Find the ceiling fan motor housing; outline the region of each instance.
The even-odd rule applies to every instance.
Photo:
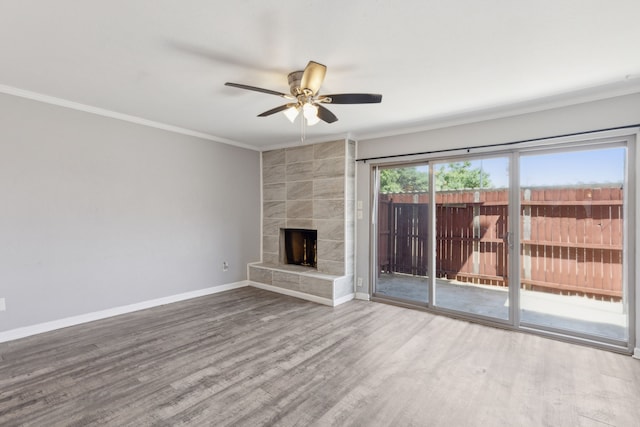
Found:
[[[288,81],[290,88],[291,94],[296,97],[301,94],[301,82],[304,71],[295,71],[288,74]]]

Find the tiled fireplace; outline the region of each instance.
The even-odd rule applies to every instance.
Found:
[[[262,263],[249,264],[249,280],[259,287],[332,305],[348,300],[353,294],[355,142],[342,140],[330,142],[262,152],[263,202],[263,228]],[[314,252],[314,262],[288,263],[286,251],[286,236],[285,229],[304,230],[307,236],[316,231],[316,248],[310,248],[310,239],[303,249],[308,259]]]

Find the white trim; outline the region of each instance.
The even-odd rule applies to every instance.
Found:
[[[80,103],[56,97],[29,91],[10,86],[0,84],[0,93],[2,93],[36,101],[106,117],[124,121],[184,135],[191,136],[207,140],[256,151],[260,151],[260,149],[254,146],[240,142],[193,130],[146,119]]]
[[[633,94],[640,92],[640,79],[634,76],[624,80],[606,83],[598,86],[579,89],[575,91],[555,94],[540,98],[536,98],[484,108],[464,111],[457,113],[435,117],[430,119],[400,128],[394,128],[371,132],[364,132],[354,135],[357,139],[363,141],[401,135],[410,134],[492,120],[544,111]]]
[[[640,360],[640,347],[636,347],[634,350],[632,357]]]
[[[260,256],[260,263],[264,262],[262,249],[264,246],[264,180],[263,176],[264,170],[263,155],[262,151],[259,155],[259,178],[260,206],[260,232],[259,245],[258,249]],[[247,278],[249,278],[249,266],[253,263],[247,263]]]
[[[261,283],[249,281],[249,286],[273,292],[290,296],[309,301],[324,305],[333,307],[335,305],[333,300],[329,298],[325,298],[301,292],[278,287],[276,286]]]
[[[354,142],[354,168],[353,184],[354,188],[353,195],[354,198],[353,203],[353,232],[352,236],[353,242],[353,255],[352,259],[353,283],[352,290],[353,288],[354,298],[356,298],[358,288],[357,283],[359,275],[358,264],[358,222],[358,214],[363,215],[363,210],[358,211],[358,167],[358,162],[355,162],[358,156],[359,141],[352,139]],[[347,151],[348,149],[348,141],[347,143]]]
[[[345,303],[350,301],[354,299],[355,298],[355,294],[352,293],[336,299],[334,299],[333,304],[334,307]]]
[[[127,305],[89,313],[34,325],[18,328],[0,333],[0,343],[9,341],[80,324],[154,307],[199,297],[248,286],[249,282],[245,280],[239,282],[231,283],[169,296]]]
[[[355,295],[355,299],[360,300],[370,301],[370,295],[367,293],[357,292]]]

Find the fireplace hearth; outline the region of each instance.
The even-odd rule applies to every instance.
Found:
[[[291,264],[317,268],[317,230],[287,228],[282,230],[283,234],[283,241],[284,251],[283,262],[287,264]]]

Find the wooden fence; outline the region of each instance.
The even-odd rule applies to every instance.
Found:
[[[557,293],[586,295],[617,300],[622,297],[622,249],[623,245],[622,190],[618,188],[570,188],[536,188],[523,190],[521,194],[520,227],[521,242],[520,251],[521,260],[520,285],[529,289]],[[503,189],[491,190],[437,192],[436,197],[436,276],[468,282],[508,287],[508,253],[506,246],[508,219],[508,191]],[[396,272],[423,276],[427,274],[428,194],[422,193],[406,194],[380,194],[378,218],[378,263],[380,272]]]

